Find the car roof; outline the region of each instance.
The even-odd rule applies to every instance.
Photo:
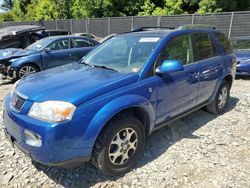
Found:
[[[136,35],[145,36],[165,36],[170,34],[171,33],[179,33],[179,34],[183,33],[202,32],[207,32],[212,33],[210,32],[223,33],[222,31],[216,29],[216,27],[212,25],[202,24],[187,24],[176,28],[174,27],[138,27],[134,29],[131,31],[119,34],[119,35],[126,36]]]
[[[44,27],[35,25],[22,25],[18,26],[11,26],[0,29],[0,36],[2,37],[12,35],[16,35],[21,34],[26,32],[30,32],[33,31],[33,32],[37,31],[44,30]]]
[[[44,31],[49,32],[68,32],[69,34],[69,31],[60,29],[47,29]]]
[[[80,39],[90,40],[96,43],[98,43],[98,42],[94,40],[87,37],[80,36],[66,35],[57,35],[59,36],[54,36],[46,37],[40,40],[48,40],[53,41],[61,39],[76,38],[82,38]]]

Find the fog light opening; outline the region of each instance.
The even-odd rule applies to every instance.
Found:
[[[36,147],[41,147],[42,145],[42,141],[41,136],[29,130],[25,129],[24,131],[25,137],[25,143],[28,145]]]

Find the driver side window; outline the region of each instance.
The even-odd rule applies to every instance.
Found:
[[[177,60],[181,62],[184,65],[188,64],[193,63],[193,54],[191,40],[190,35],[180,35],[182,36],[178,36],[171,40],[166,46],[159,57],[157,62],[158,66],[165,60]]]
[[[49,48],[53,51],[60,50],[68,49],[69,47],[69,40],[67,39],[61,39],[63,40],[59,40],[54,42],[47,47]]]

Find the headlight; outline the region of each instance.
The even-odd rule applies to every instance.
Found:
[[[20,80],[16,81],[12,88],[11,93],[11,98],[13,94],[14,93],[17,86]]]
[[[10,63],[11,61],[11,63],[20,59],[21,58],[17,58],[9,60]]]
[[[37,103],[35,102],[32,106],[28,114],[28,115],[37,119],[43,120],[49,122],[60,122],[66,120],[71,120],[71,119],[76,108],[73,104],[67,102],[59,101],[47,101],[45,102]]]

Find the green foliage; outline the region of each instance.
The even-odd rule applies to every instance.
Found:
[[[199,7],[200,7],[198,11],[200,13],[206,13],[221,12],[238,11],[240,11],[249,10],[250,6],[250,0],[201,0],[200,4],[199,2]]]
[[[4,0],[1,6],[2,7],[9,9],[11,9],[13,5],[13,0]]]
[[[35,11],[35,20],[48,20],[57,19],[58,17],[58,12],[56,10],[56,5],[54,1],[48,0],[40,0],[37,5]]]
[[[11,7],[11,12],[5,15],[1,15],[1,20],[13,20],[17,21],[32,20],[42,20],[59,19],[82,18],[108,17],[121,16],[133,16],[137,15],[146,16],[151,15],[156,16],[177,14],[204,13],[208,13],[230,11],[250,10],[250,0],[4,0],[3,7]]]

